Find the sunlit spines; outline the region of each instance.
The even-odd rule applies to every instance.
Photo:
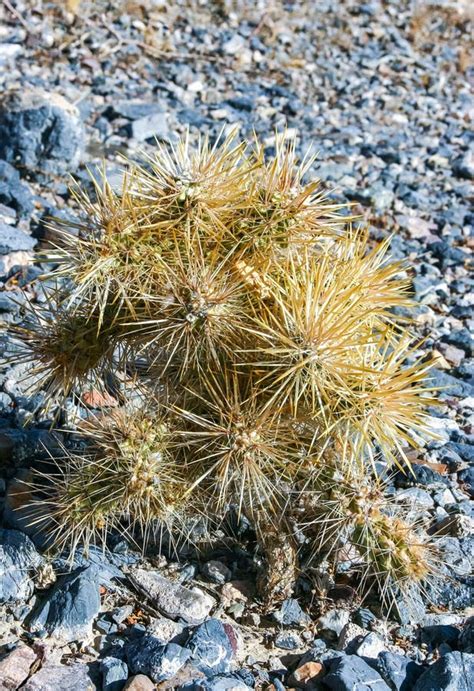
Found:
[[[184,434],[190,449],[190,465],[197,493],[202,490],[208,494],[210,505],[220,513],[231,504],[237,505],[239,510],[249,516],[270,515],[280,503],[284,482],[291,481],[301,460],[301,449],[302,443],[292,420],[283,414],[278,407],[267,407],[255,391],[251,373],[225,369],[216,375],[209,371],[208,377],[200,382],[200,390],[192,392],[195,400],[194,408],[178,410],[186,424]]]
[[[235,131],[227,136],[220,135],[212,145],[208,136],[201,137],[196,146],[191,146],[188,131],[177,144],[168,149],[159,144],[154,155],[147,158],[146,165],[135,167],[136,176],[133,196],[138,207],[145,212],[158,236],[171,232],[182,238],[197,233],[210,244],[225,241],[236,212],[242,204],[245,182],[250,170],[250,165],[245,154],[246,146],[244,142],[236,142]]]
[[[176,245],[167,262],[161,262],[160,278],[155,287],[153,294],[143,298],[136,322],[129,325],[132,340],[141,345],[142,352],[149,358],[151,366],[162,363],[162,373],[169,374],[174,371],[179,376],[196,373],[220,366],[222,359],[231,361],[247,339],[245,328],[250,318],[250,306],[247,286],[237,273],[232,270],[232,258],[206,255],[201,245],[196,242],[190,247]]]
[[[103,386],[103,377],[117,367],[117,362],[114,363],[114,354],[120,335],[120,328],[118,324],[105,318],[99,324],[99,316],[82,307],[73,310],[65,306],[62,292],[47,293],[47,301],[41,304],[27,303],[23,324],[9,328],[12,341],[12,356],[15,360],[30,364],[28,375],[35,390],[42,390],[46,395],[48,405],[55,403],[61,405],[72,392],[79,394],[89,388]]]

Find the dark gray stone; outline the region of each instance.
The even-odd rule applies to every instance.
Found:
[[[461,178],[470,180],[474,179],[474,151],[468,150],[465,154],[454,161],[452,167],[453,171],[456,176]]]
[[[280,625],[287,626],[299,625],[304,626],[310,623],[311,619],[302,609],[297,600],[293,598],[289,598],[283,602],[279,610],[273,612],[273,617]]]
[[[211,618],[196,628],[188,641],[187,646],[192,654],[193,662],[198,669],[207,675],[219,674],[228,672],[237,648],[237,640],[236,635],[231,625],[222,623],[220,620]]]
[[[451,442],[453,448],[461,457],[464,461],[469,463],[474,464],[474,445],[456,442]],[[464,482],[467,481],[463,478],[467,478],[467,480],[472,482],[472,467],[470,473],[467,471],[463,477],[460,473],[460,477]]]
[[[275,645],[279,648],[286,650],[294,650],[302,645],[302,639],[297,633],[293,632],[287,632],[281,631],[275,638]]]
[[[166,112],[163,104],[158,102],[153,103],[151,102],[135,100],[127,100],[125,101],[120,101],[112,105],[111,110],[113,115],[119,116],[131,120],[136,120],[160,113]]]
[[[126,646],[126,653],[128,664],[130,671],[134,674],[142,673],[147,675],[157,683],[167,680],[174,676],[188,660],[191,655],[190,651],[174,643],[170,643],[163,645],[161,641],[150,634],[146,634],[138,638]]]
[[[0,255],[7,254],[11,252],[26,251],[31,251],[35,246],[37,242],[34,238],[17,228],[6,224],[0,223]]]
[[[20,218],[29,216],[33,210],[33,196],[28,186],[20,181],[20,176],[18,171],[11,165],[5,161],[0,160],[0,204],[13,209]]]
[[[440,624],[436,625],[432,625],[424,626],[421,631],[421,641],[426,644],[432,649],[438,647],[442,644],[447,644],[452,648],[456,648],[458,643],[459,635],[459,629],[451,625]]]
[[[215,560],[212,560],[205,563],[201,568],[202,574],[210,581],[222,585],[232,579],[232,573],[226,565],[219,561]]]
[[[16,530],[0,529],[0,603],[12,603],[30,599],[35,587],[30,576],[32,569],[40,565],[43,561],[30,538]]]
[[[390,688],[378,672],[371,667],[362,659],[354,655],[346,655],[333,658],[329,663],[329,672],[324,678],[324,683],[326,687],[335,691],[390,691]]]
[[[433,368],[429,374],[429,378],[430,386],[439,387],[441,388],[440,395],[442,397],[450,397],[454,396],[465,397],[469,397],[474,395],[474,386],[463,380],[457,378],[443,371]]]
[[[77,108],[68,102],[58,94],[45,92],[38,89],[14,90],[5,96],[0,104],[0,157],[11,163],[33,170],[39,169],[55,173],[76,169],[81,157],[84,141],[84,133]]]
[[[394,484],[398,487],[408,487],[416,483],[420,485],[425,486],[437,483],[441,483],[446,484],[446,479],[439,473],[428,466],[419,464],[413,463],[410,469],[408,469],[404,472],[400,470],[397,471],[394,478]]]
[[[178,687],[178,691],[246,691],[252,689],[254,686],[249,686],[241,676],[237,673],[233,674],[225,675],[217,675],[207,679],[192,681]]]
[[[415,682],[424,671],[423,667],[407,657],[387,651],[382,651],[374,662],[373,665],[393,691],[411,691]]]
[[[474,655],[466,653],[455,652],[451,652],[441,657],[424,672],[417,681],[414,687],[414,691],[472,691],[473,687],[474,673]]]
[[[463,652],[474,654],[474,617],[470,617],[466,622],[460,635],[459,642],[459,646]]]
[[[60,578],[44,599],[34,611],[28,623],[32,631],[45,630],[50,636],[70,641],[85,638],[91,633],[93,621],[100,609],[99,581],[97,569],[93,567],[80,568],[69,574]]]
[[[170,133],[167,122],[165,113],[158,112],[138,119],[133,121],[129,129],[132,137],[139,141],[155,138],[159,140],[170,141]]]
[[[102,675],[102,691],[121,691],[128,677],[128,668],[125,662],[115,657],[106,657],[100,661],[100,668]]]

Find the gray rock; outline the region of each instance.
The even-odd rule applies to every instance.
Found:
[[[471,180],[474,179],[474,150],[468,150],[463,156],[455,160],[452,166],[454,174],[458,177]]]
[[[212,560],[207,562],[202,566],[201,570],[203,574],[206,578],[212,582],[222,585],[232,579],[232,572],[226,565],[219,561],[215,560]]]
[[[25,251],[29,251],[33,249],[38,241],[26,233],[12,226],[6,224],[0,223],[0,254],[4,255],[12,252]]]
[[[5,96],[0,104],[0,157],[10,163],[14,163],[32,170],[38,169],[55,173],[75,169],[81,158],[84,141],[84,132],[77,108],[55,93],[47,93],[38,89],[13,90]]]
[[[326,614],[319,618],[318,623],[318,629],[329,631],[339,636],[343,628],[349,621],[349,611],[342,609],[333,609],[326,613]]]
[[[106,657],[100,661],[100,668],[102,675],[102,691],[121,691],[128,676],[128,669],[127,665],[124,661],[114,657]]]
[[[85,639],[91,634],[93,621],[100,609],[99,581],[97,570],[95,567],[80,568],[69,574],[59,579],[43,600],[34,611],[28,622],[31,630],[44,630],[52,637],[68,641]]]
[[[167,680],[174,676],[188,660],[192,654],[189,650],[174,643],[170,643],[163,645],[160,640],[150,634],[146,634],[127,645],[126,650],[127,659],[130,670],[133,674],[141,673],[147,675],[157,683]]]
[[[292,597],[283,602],[280,608],[272,613],[273,618],[280,624],[284,626],[288,626],[299,625],[304,626],[310,623],[311,619],[302,609],[298,601]]]
[[[206,594],[196,590],[192,590],[170,581],[156,572],[142,569],[136,569],[130,572],[130,579],[134,586],[144,594],[160,612],[173,619],[181,619],[189,624],[195,625],[199,624],[205,620],[214,604],[214,600]]]
[[[324,678],[324,686],[335,691],[390,691],[390,688],[377,671],[372,668],[363,660],[359,657],[354,655],[346,655],[334,658],[328,662],[329,666],[329,672]]]
[[[137,100],[133,100],[120,101],[112,105],[112,110],[114,114],[130,120],[137,120],[143,118],[159,113],[165,112],[165,106],[159,102],[150,102]]]
[[[396,497],[397,501],[403,501],[418,506],[429,509],[434,507],[434,501],[428,492],[416,487],[412,487],[397,492]]]
[[[29,599],[33,592],[34,586],[30,574],[33,569],[41,564],[43,560],[37,551],[32,541],[24,534],[16,530],[0,529],[0,603],[11,603]]]
[[[423,667],[407,657],[387,651],[382,651],[375,662],[375,666],[377,670],[393,691],[411,691],[417,679],[423,672]]]
[[[370,632],[357,647],[355,651],[357,655],[366,659],[376,659],[380,653],[386,650],[386,645],[379,635],[374,632]]]
[[[301,637],[295,632],[287,632],[281,631],[275,638],[275,645],[279,648],[286,650],[294,650],[302,646],[303,642]]]
[[[228,672],[237,649],[237,638],[233,627],[229,624],[223,623],[217,619],[210,619],[195,629],[188,642],[187,646],[191,652],[194,665],[207,676],[224,673]]]
[[[0,160],[0,204],[16,212],[19,217],[28,217],[32,212],[34,207],[33,202],[33,196],[28,186],[21,182],[19,172],[11,165],[5,161]]]
[[[424,672],[419,678],[413,688],[416,691],[472,691],[473,687],[474,673],[474,655],[466,653],[462,653],[457,652],[451,652],[441,657]]]
[[[46,663],[41,669],[29,678],[25,685],[22,686],[22,691],[95,691],[96,687],[89,673],[88,665],[80,663],[74,663],[68,666],[56,664]]]
[[[170,141],[170,134],[165,113],[161,112],[157,112],[133,121],[129,128],[132,137],[138,141],[144,141],[148,139],[155,138],[159,140]]]
[[[178,687],[178,691],[250,691],[253,687],[246,684],[244,680],[237,675],[239,674],[234,674],[232,675],[217,675],[207,679],[192,681]]]
[[[474,617],[470,617],[466,622],[462,631],[459,638],[459,645],[463,652],[474,654]]]

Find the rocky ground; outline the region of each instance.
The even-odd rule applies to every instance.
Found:
[[[406,259],[417,299],[416,328],[426,339],[423,348],[438,358],[432,382],[441,387],[441,406],[429,412],[438,438],[411,455],[417,480],[397,474],[389,489],[396,501],[409,503],[415,515],[437,539],[443,558],[439,568],[444,577],[421,602],[398,602],[398,612],[388,619],[340,586],[322,592],[310,574],[302,574],[296,595],[271,614],[263,613],[254,592],[258,564],[246,546],[235,542],[206,555],[175,560],[151,555],[145,558],[119,540],[109,554],[76,555],[72,571],[63,558],[48,558],[15,505],[15,487],[52,441],[47,419],[25,428],[37,404],[25,389],[21,365],[4,363],[0,370],[0,504],[4,525],[0,533],[0,690],[172,689],[299,689],[454,691],[474,688],[473,628],[470,613],[474,472],[473,276],[470,272],[474,151],[470,126],[474,109],[469,90],[469,3],[460,2],[359,2],[353,0],[282,3],[131,0],[117,3],[2,0],[0,7],[0,299],[0,321],[6,326],[18,320],[25,299],[40,300],[34,281],[42,267],[25,265],[47,236],[46,217],[74,213],[68,187],[68,172],[87,185],[87,166],[105,159],[109,172],[119,184],[121,153],[132,158],[154,146],[154,138],[171,143],[189,126],[192,134],[237,126],[244,137],[256,131],[271,151],[275,128],[284,128],[303,151],[312,141],[319,155],[314,171],[336,198],[353,201],[377,239],[393,232],[392,255]]]

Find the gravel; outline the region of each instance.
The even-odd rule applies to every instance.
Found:
[[[272,612],[264,612],[255,595],[256,565],[252,551],[230,546],[224,556],[183,554],[181,568],[161,556],[140,554],[118,542],[107,555],[92,547],[89,555],[77,553],[72,568],[64,554],[52,561],[41,553],[45,539],[18,505],[17,490],[53,439],[28,396],[22,366],[0,363],[0,509],[5,527],[0,532],[0,667],[12,677],[11,687],[27,690],[152,689],[157,682],[179,689],[286,688],[290,683],[333,689],[443,691],[468,689],[472,675],[472,558],[474,407],[472,232],[474,216],[468,202],[472,192],[474,150],[470,131],[473,103],[468,84],[469,4],[463,0],[384,3],[378,0],[309,3],[241,3],[139,2],[116,6],[82,2],[64,6],[18,0],[13,15],[4,2],[0,9],[0,323],[9,324],[20,320],[23,290],[35,301],[34,279],[45,267],[24,268],[47,234],[49,215],[74,215],[74,202],[67,188],[69,171],[85,184],[88,168],[105,161],[116,185],[121,185],[120,157],[152,152],[157,141],[171,144],[189,127],[191,139],[203,130],[213,136],[234,126],[243,137],[256,132],[271,153],[276,129],[284,128],[301,153],[312,142],[319,155],[312,170],[335,201],[352,201],[378,241],[393,232],[391,255],[405,261],[419,307],[413,313],[423,355],[436,358],[431,385],[441,387],[439,408],[430,410],[430,423],[439,438],[425,441],[413,456],[413,474],[389,478],[389,490],[438,541],[440,572],[450,579],[428,585],[428,596],[400,596],[388,618],[382,617],[376,601],[359,602],[348,584],[351,554],[335,582],[322,564],[319,574],[301,574],[295,593]],[[36,667],[43,638],[54,655]],[[58,577],[41,583],[45,563]],[[22,422],[32,415],[36,424],[26,431]]]

